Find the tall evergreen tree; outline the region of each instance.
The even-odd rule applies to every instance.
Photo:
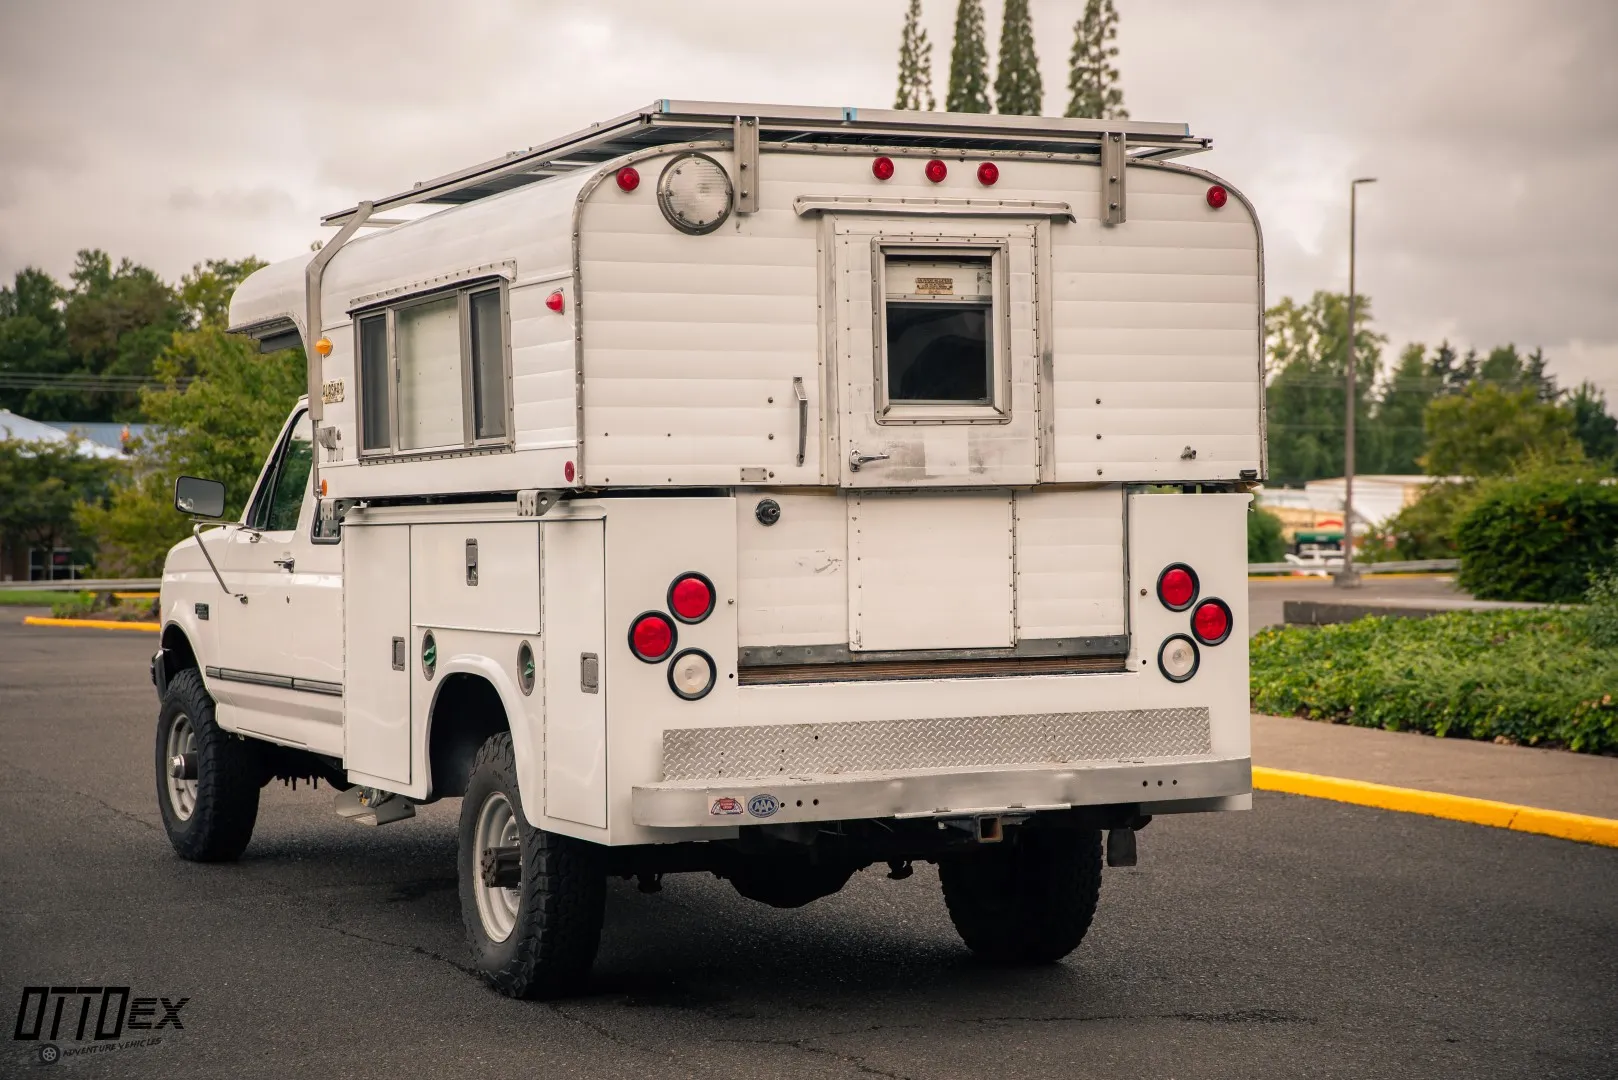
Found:
[[[1403,350],[1398,363],[1380,392],[1374,405],[1369,428],[1363,433],[1373,454],[1368,468],[1377,473],[1412,474],[1421,472],[1419,461],[1424,449],[1423,417],[1427,406],[1439,388],[1439,384],[1429,373],[1425,345],[1413,342]]]
[[[960,0],[955,25],[946,108],[949,112],[986,113],[991,111],[989,96],[988,64],[983,13],[981,0]]]
[[[1043,111],[1043,88],[1034,42],[1028,0],[1005,0],[995,91],[997,109],[1001,114],[1038,115]]]
[[[936,102],[932,85],[931,53],[932,47],[925,30],[919,23],[921,12],[920,0],[911,0],[902,33],[899,61],[898,86],[894,108],[902,110],[935,110]]]
[[[1069,100],[1065,115],[1069,117],[1112,118],[1127,119],[1129,114],[1123,106],[1123,92],[1118,86],[1119,70],[1112,64],[1119,52],[1115,43],[1118,18],[1113,0],[1086,0],[1084,13],[1074,26],[1075,39],[1070,57]]]

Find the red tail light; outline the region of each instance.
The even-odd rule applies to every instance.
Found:
[[[947,166],[941,160],[933,159],[926,163],[924,170],[925,175],[928,180],[934,183],[942,182],[947,175]]]
[[[667,658],[673,652],[676,641],[676,630],[669,618],[661,612],[650,611],[642,614],[633,621],[629,633],[629,644],[631,652],[640,660],[647,663],[657,663]]]
[[[882,156],[875,159],[872,164],[872,172],[876,179],[886,181],[894,176],[895,168],[894,163],[890,157]]]
[[[1157,585],[1157,594],[1164,606],[1173,611],[1183,611],[1188,609],[1196,599],[1199,589],[1199,584],[1195,571],[1185,563],[1172,564],[1161,572]]]
[[[1197,606],[1192,618],[1193,633],[1200,643],[1211,646],[1220,644],[1228,638],[1233,628],[1233,619],[1229,607],[1222,599],[1210,598]]]
[[[699,623],[710,615],[716,605],[716,594],[713,584],[706,576],[696,572],[687,572],[675,578],[668,591],[668,605],[675,618],[687,624]]]

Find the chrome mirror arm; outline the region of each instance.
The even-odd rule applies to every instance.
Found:
[[[247,595],[232,593],[226,584],[211,555],[201,537],[200,532],[203,525],[210,523],[205,521],[196,521],[193,527],[193,535],[197,542],[198,547],[216,578],[221,589],[244,604],[247,602]]]

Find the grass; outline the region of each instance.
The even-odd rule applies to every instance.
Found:
[[[1603,753],[1618,753],[1618,648],[1604,644],[1590,612],[1573,608],[1524,611],[1455,612],[1424,619],[1369,617],[1349,623],[1317,627],[1266,628],[1252,639],[1252,706],[1260,711],[1363,726]]]
[[[7,590],[0,587],[0,606],[15,606],[46,607],[51,606],[53,602],[69,597],[83,597],[87,598],[92,594],[82,593],[46,592],[23,590]]]

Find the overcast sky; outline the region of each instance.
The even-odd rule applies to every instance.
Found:
[[[77,248],[96,247],[148,264],[172,279],[204,257],[291,257],[323,233],[317,216],[666,97],[890,107],[905,0],[677,0],[484,0],[478,3],[330,0],[0,0],[0,276],[33,264],[65,277]],[[1224,175],[1254,200],[1265,231],[1268,300],[1346,288],[1349,179],[1378,176],[1360,199],[1359,286],[1391,341],[1544,347],[1564,383],[1594,378],[1618,405],[1618,0],[1117,0],[1125,104],[1137,120],[1186,121],[1216,149],[1191,160]],[[1065,108],[1067,55],[1082,0],[1031,0],[1049,114]],[[939,101],[944,95],[955,0],[924,0]],[[1001,0],[986,2],[991,51],[997,43]]]

